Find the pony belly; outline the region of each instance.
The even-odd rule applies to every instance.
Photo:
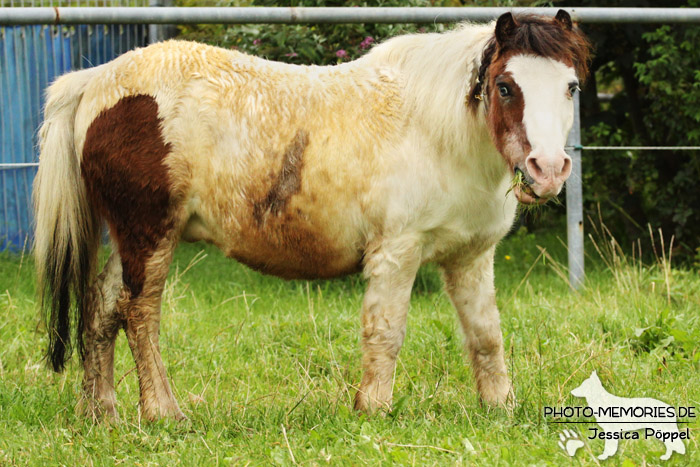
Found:
[[[361,271],[362,253],[350,245],[343,244],[312,225],[290,216],[282,216],[276,219],[268,219],[264,225],[252,225],[248,228],[239,232],[224,250],[227,255],[258,271],[288,279],[316,279],[337,277]]]
[[[362,267],[362,250],[356,246],[361,243],[356,239],[348,239],[347,233],[352,229],[332,231],[314,223],[298,213],[294,214],[286,212],[275,215],[268,213],[262,218],[256,218],[251,211],[242,210],[233,222],[206,222],[198,215],[191,216],[182,233],[182,239],[186,241],[204,241],[215,244],[228,256],[260,272],[288,279],[312,279],[331,278],[359,272]],[[209,224],[216,226],[209,229]]]

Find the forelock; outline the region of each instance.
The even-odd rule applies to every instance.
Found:
[[[581,82],[587,78],[591,52],[591,44],[576,26],[569,30],[563,27],[554,19],[531,15],[519,15],[515,17],[516,26],[511,32],[501,43],[497,42],[495,36],[491,39],[484,50],[480,72],[480,77],[484,76],[489,65],[499,57],[507,55],[524,54],[547,57],[562,61],[570,59]]]

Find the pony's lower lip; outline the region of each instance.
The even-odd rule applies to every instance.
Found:
[[[541,198],[537,196],[529,185],[520,185],[515,187],[514,187],[513,191],[515,196],[518,201],[522,203],[531,205],[536,204],[544,204],[549,200],[546,198]]]

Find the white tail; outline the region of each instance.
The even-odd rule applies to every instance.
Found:
[[[74,127],[76,112],[86,86],[94,73],[92,69],[74,72],[60,77],[48,89],[43,124],[39,132],[40,144],[40,165],[34,182],[33,195],[35,222],[35,236],[34,251],[42,309],[47,309],[49,340],[48,357],[54,370],[61,371],[71,352],[71,314],[77,323],[78,348],[82,354],[82,302],[94,269],[94,260],[99,243],[100,222],[87,200],[85,188],[80,172],[80,158],[75,149]],[[77,310],[71,313],[71,297],[77,302]]]

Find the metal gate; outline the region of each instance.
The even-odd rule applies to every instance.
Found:
[[[18,250],[27,246],[32,230],[31,188],[38,160],[37,131],[41,121],[45,89],[55,78],[68,71],[102,64],[131,49],[146,44],[148,26],[111,24],[107,25],[92,25],[58,26],[38,25],[0,27],[0,251],[8,248]],[[3,1],[2,6],[20,7],[31,6],[148,6],[148,0],[57,1],[51,2],[41,0]]]

